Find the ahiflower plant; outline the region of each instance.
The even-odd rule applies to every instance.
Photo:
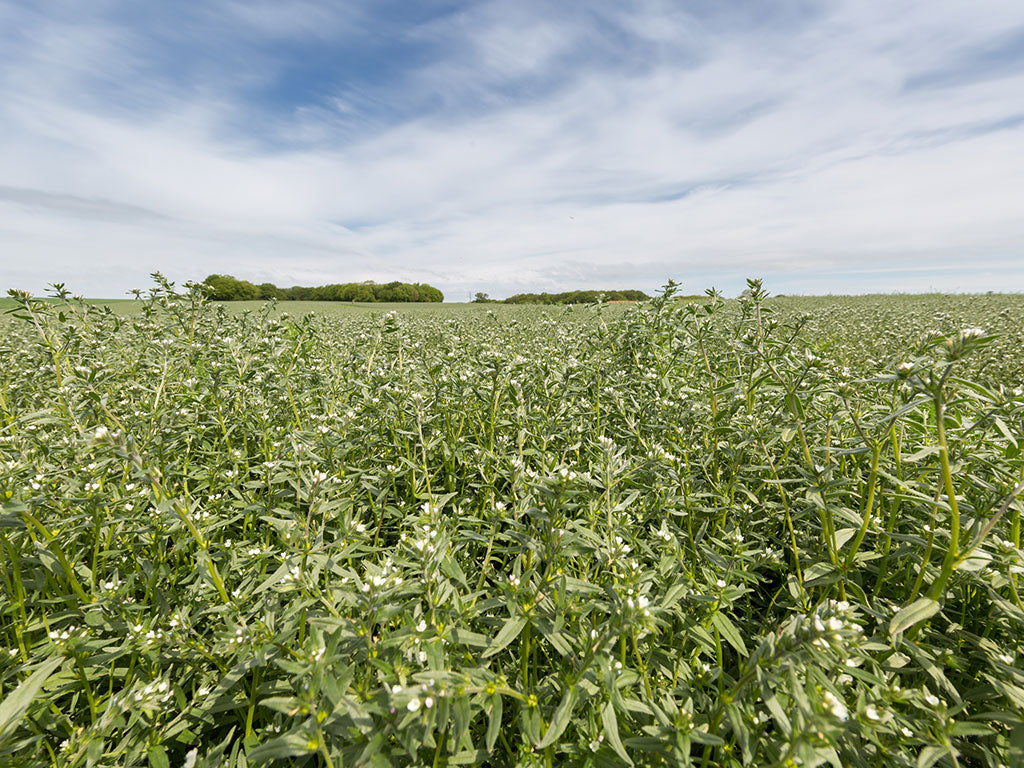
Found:
[[[447,306],[333,310],[213,304],[198,284],[179,289],[157,274],[153,290],[116,310],[74,298],[60,285],[46,300],[13,291],[0,340],[0,687],[0,763],[30,766],[400,765],[1009,766],[1024,762],[1024,610],[1019,593],[1024,421],[1024,299],[1018,296],[772,299],[757,280],[735,301],[716,293],[681,300],[673,282],[654,300],[626,307]]]

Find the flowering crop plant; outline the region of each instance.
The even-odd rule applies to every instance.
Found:
[[[332,310],[292,317],[275,303],[224,306],[208,300],[200,284],[178,288],[158,275],[145,298],[114,309],[71,297],[59,284],[46,300],[11,291],[0,344],[0,764],[22,766],[509,766],[1024,766],[1024,605],[1020,600],[1024,417],[1024,296],[773,298],[754,280],[739,299],[678,300],[673,282],[654,300],[628,305],[555,308],[483,305]]]

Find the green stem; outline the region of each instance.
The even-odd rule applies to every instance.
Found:
[[[874,505],[874,500],[877,481],[879,458],[882,445],[876,443],[872,449],[872,455],[871,466],[869,474],[867,495],[864,506],[862,523],[851,546],[844,563],[844,570],[848,571],[852,566],[857,553],[869,527]]]
[[[898,497],[891,501],[890,512],[887,520],[885,532],[886,533],[882,547],[882,556],[878,569],[874,590],[876,594],[880,592],[886,579],[888,564],[892,541],[892,533],[894,529],[900,507],[900,501]],[[890,439],[893,445],[896,473],[898,480],[902,482],[903,478],[901,452],[900,444],[894,422],[890,427]]]
[[[960,515],[952,479],[952,473],[949,458],[949,452],[945,428],[945,405],[941,386],[936,392],[934,399],[938,441],[939,445],[939,456],[942,481],[950,511],[950,542],[943,561],[939,575],[928,594],[931,599],[937,599],[942,595],[956,565],[959,557]]]

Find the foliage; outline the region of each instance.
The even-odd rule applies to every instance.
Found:
[[[433,765],[1020,766],[1024,752],[1024,610],[1019,596],[1024,356],[1021,297],[797,302],[768,299],[757,282],[740,301],[675,302],[675,285],[643,305],[545,310],[501,306],[292,318],[266,304],[257,313],[211,304],[197,285],[180,292],[159,276],[140,312],[129,317],[69,298],[61,287],[51,302],[19,294],[0,341],[0,561],[0,763],[63,766]]]
[[[204,281],[204,285],[208,287],[210,299],[221,301],[253,300],[272,297],[263,295],[263,286],[257,286],[248,281],[239,280],[229,275],[210,274]]]
[[[504,303],[513,304],[543,304],[556,305],[593,303],[599,301],[643,301],[651,298],[641,291],[628,289],[607,291],[591,290],[579,290],[553,294],[549,293],[529,293],[517,294],[504,299]]]
[[[207,277],[203,282],[211,299],[218,301],[254,300],[259,299],[365,302],[443,302],[443,295],[441,291],[429,285],[418,283],[411,284],[394,281],[383,285],[372,282],[333,284],[316,287],[295,286],[283,289],[267,282],[257,286],[247,281],[237,279],[231,276],[214,274]]]

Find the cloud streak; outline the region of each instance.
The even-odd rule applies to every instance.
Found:
[[[460,301],[480,289],[492,294],[595,286],[655,289],[671,276],[695,292],[713,284],[734,293],[748,276],[763,276],[772,291],[1023,290],[1024,115],[1014,94],[1024,92],[1024,12],[1010,2],[865,4],[844,0],[817,6],[696,3],[688,13],[663,2],[596,3],[577,13],[538,2],[431,3],[415,19],[388,3],[302,3],[282,17],[279,4],[189,4],[180,21],[111,1],[85,13],[72,5],[44,13],[0,0],[0,241],[0,286],[39,290],[56,280],[88,295],[119,296],[158,269],[175,279],[199,279],[213,271],[284,284],[376,279],[426,280]]]

